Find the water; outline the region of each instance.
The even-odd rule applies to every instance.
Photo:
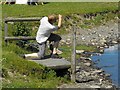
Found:
[[[118,78],[119,80],[118,76],[120,73],[118,71],[118,59],[119,61],[118,55],[120,52],[120,50],[118,50],[118,46],[120,45],[114,45],[116,46],[112,46],[110,47],[105,49],[103,54],[99,56],[92,56],[91,58],[94,62],[98,63],[96,65],[101,68],[107,73],[111,74],[110,78],[111,78],[113,83],[117,86],[119,85],[118,82]]]

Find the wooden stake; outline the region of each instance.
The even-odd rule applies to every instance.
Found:
[[[76,35],[75,24],[73,27],[73,36],[72,40],[73,44],[72,51],[71,64],[72,73],[71,76],[71,80],[72,82],[76,82],[76,73],[75,75],[76,71],[76,60],[75,62],[76,58]]]
[[[4,36],[5,34],[4,39],[7,45],[7,40],[5,40],[5,37],[9,36],[8,35],[8,25],[6,21],[5,23],[4,30],[5,28],[4,34]]]

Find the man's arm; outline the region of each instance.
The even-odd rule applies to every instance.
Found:
[[[61,26],[62,22],[62,15],[59,14],[58,17],[58,30]]]

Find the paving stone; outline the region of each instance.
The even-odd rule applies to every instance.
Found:
[[[33,61],[39,64],[43,64],[41,65],[54,69],[63,69],[70,68],[71,64],[70,62],[64,59],[57,59],[47,58],[49,59],[36,60],[31,60],[29,61]]]

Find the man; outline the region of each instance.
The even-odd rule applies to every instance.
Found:
[[[51,33],[54,31],[60,29],[62,21],[62,15],[59,14],[58,16],[54,15],[50,15],[47,17],[43,17],[40,21],[40,25],[38,31],[37,30],[36,41],[38,42],[39,46],[39,50],[38,55],[40,58],[44,58],[45,50],[46,42],[49,41],[50,43],[53,42],[53,45],[50,45],[51,54],[51,58],[59,58],[58,53],[59,50],[58,49],[59,42],[61,39],[62,38],[58,35]],[[52,24],[55,23],[57,20],[58,18],[58,24],[59,25],[55,26]]]

